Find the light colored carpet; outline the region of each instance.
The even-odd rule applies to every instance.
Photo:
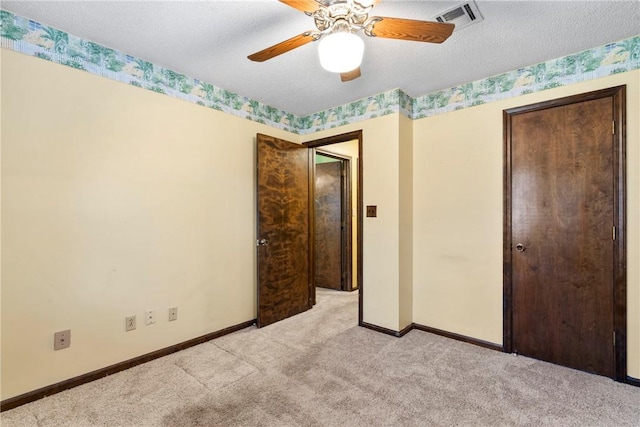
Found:
[[[207,426],[458,426],[640,426],[640,389],[603,378],[523,357],[508,355],[415,330],[400,339],[357,327],[357,294],[319,290],[317,306],[305,313],[259,330],[253,327],[3,413],[1,417],[2,426]]]

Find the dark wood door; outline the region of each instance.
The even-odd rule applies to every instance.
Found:
[[[510,115],[511,189],[511,227],[512,351],[539,359],[593,373],[613,377],[615,372],[614,328],[614,243],[615,207],[614,138],[612,132],[614,113],[612,97],[603,97]]]
[[[316,164],[315,182],[315,286],[328,288],[342,290],[343,249],[342,188],[342,162],[338,160],[332,162]]]
[[[257,271],[258,302],[257,319],[258,327],[262,327],[310,309],[309,247],[309,149],[301,145],[267,136],[257,134],[257,174],[258,240]]]

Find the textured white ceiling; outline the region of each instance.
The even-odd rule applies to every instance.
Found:
[[[640,2],[636,0],[583,1],[579,0],[549,1],[476,1],[484,20],[454,33],[447,41],[440,45],[364,37],[366,46],[361,78],[344,84],[338,76],[320,68],[316,43],[311,43],[263,63],[248,61],[247,55],[313,28],[312,18],[275,0],[249,1],[55,1],[18,1],[2,0],[2,8],[84,38],[298,115],[305,115],[357,100],[364,97],[397,88],[415,97],[623,39],[640,34]],[[369,15],[376,15],[427,20],[461,1],[415,1],[383,0]]]

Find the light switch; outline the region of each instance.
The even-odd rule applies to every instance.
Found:
[[[368,205],[366,208],[366,216],[369,217],[377,217],[377,206],[373,205]]]

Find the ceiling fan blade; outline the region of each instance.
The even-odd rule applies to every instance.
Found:
[[[315,11],[319,8],[319,4],[314,0],[278,0],[287,5],[303,12],[307,12],[311,13]]]
[[[348,72],[342,73],[341,74],[341,80],[342,82],[346,82],[359,78],[361,75],[361,71],[360,67],[359,67],[354,70]]]
[[[385,17],[375,17],[383,19],[373,25],[372,34],[378,37],[385,38],[414,41],[437,43],[442,43],[450,36],[456,25],[449,23],[445,23]]]
[[[258,62],[262,62],[268,60],[313,41],[315,38],[308,33],[303,33],[272,46],[248,56],[248,59]]]

